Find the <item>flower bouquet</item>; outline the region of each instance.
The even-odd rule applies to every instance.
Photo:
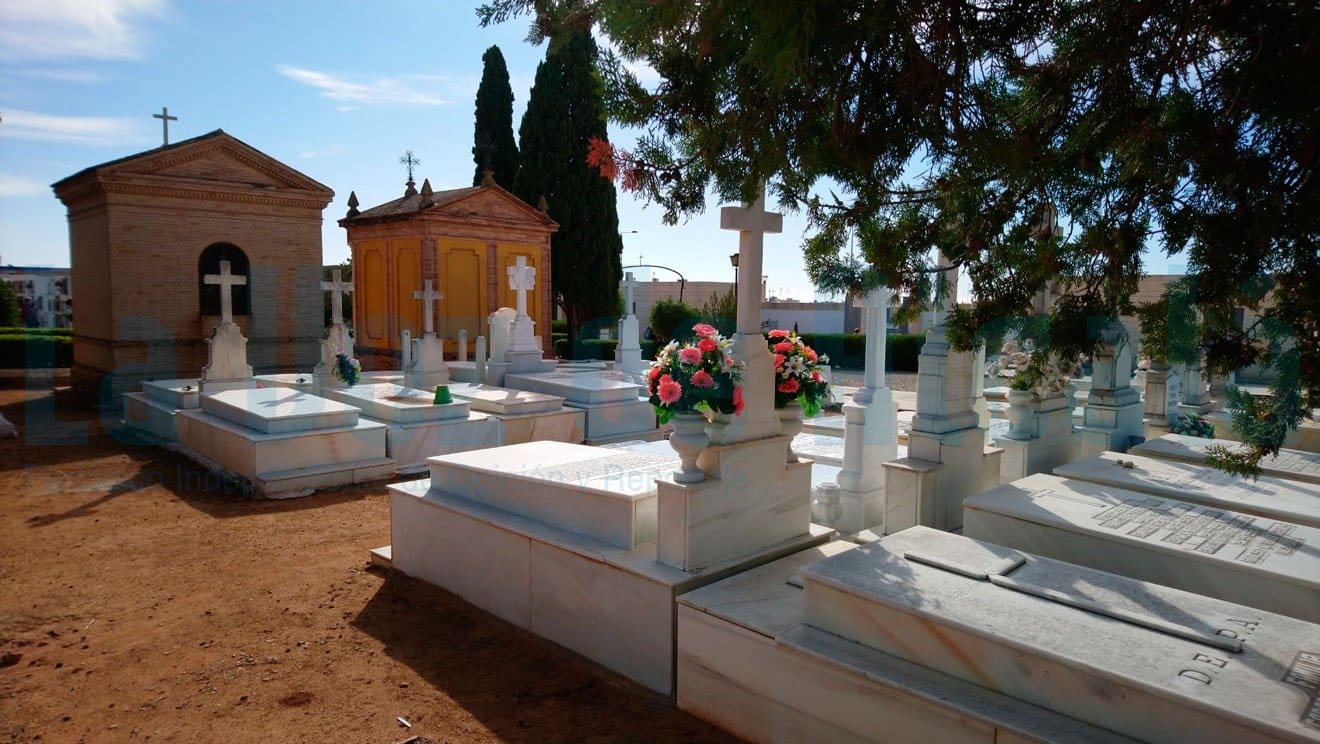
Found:
[[[360,364],[358,360],[350,357],[345,353],[340,352],[335,354],[336,362],[333,369],[335,378],[343,382],[348,386],[356,384],[359,378],[360,368]]]
[[[682,343],[672,341],[660,350],[649,372],[647,385],[650,399],[661,424],[668,423],[674,414],[705,412],[740,414],[743,406],[741,382],[745,363],[734,360],[730,353],[730,342],[709,324],[699,323],[692,327],[698,338]]]
[[[828,356],[819,355],[795,333],[782,329],[775,329],[768,332],[767,340],[774,362],[775,376],[775,407],[780,410],[796,400],[806,417],[817,416],[829,396],[829,387],[821,373],[821,364],[828,364]]]
[[[1214,426],[1204,417],[1191,414],[1180,414],[1170,429],[1172,433],[1210,439],[1214,439]]]

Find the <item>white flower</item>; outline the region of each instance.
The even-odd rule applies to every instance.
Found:
[[[803,374],[806,368],[805,360],[800,356],[791,356],[785,363],[784,367],[790,374],[795,376]]]

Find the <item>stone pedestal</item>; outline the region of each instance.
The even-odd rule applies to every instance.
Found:
[[[973,409],[973,352],[960,352],[951,350],[941,325],[928,331],[919,359],[917,414],[912,429],[934,434],[953,432],[978,426],[979,416]]]
[[[1213,409],[1213,405],[1210,390],[1210,381],[1201,360],[1190,364],[1177,364],[1172,367],[1177,373],[1180,380],[1181,388],[1177,409],[1178,413],[1197,416],[1206,414]]]
[[[984,392],[985,384],[985,362],[986,350],[983,346],[973,352],[972,367],[972,410],[977,414],[977,427],[985,429],[989,429],[991,416]]]
[[[1069,396],[1061,396],[1033,403],[1031,414],[1025,423],[1025,429],[1031,436],[1027,439],[1019,439],[1006,436],[996,440],[994,445],[1004,450],[1001,460],[1000,481],[1005,482],[1021,478],[1033,473],[1051,471],[1054,467],[1067,463],[1075,457],[1076,451],[1072,429],[1073,404]]]
[[[619,342],[615,350],[615,362],[619,369],[630,373],[642,373],[649,369],[650,363],[643,360],[640,345],[639,321],[636,316],[630,314],[619,321]]]
[[[252,387],[253,368],[247,364],[246,346],[248,341],[234,322],[220,322],[214,329],[210,338],[206,339],[208,350],[208,363],[202,370],[199,382],[202,393],[211,393]]]
[[[1146,418],[1146,439],[1154,439],[1168,432],[1178,413],[1177,407],[1181,397],[1180,379],[1176,372],[1170,369],[1167,363],[1160,361],[1153,361],[1145,376],[1145,387],[1143,412]]]
[[[404,369],[404,386],[422,390],[432,390],[439,385],[449,385],[450,378],[443,352],[443,339],[432,333],[427,333],[413,343],[410,367]]]
[[[898,458],[897,429],[896,423],[898,406],[889,388],[870,389],[862,387],[842,408],[845,421],[843,464],[837,477],[843,514],[832,526],[842,533],[849,534],[884,525],[886,506],[886,481],[884,463]]]
[[[1077,430],[1080,457],[1091,457],[1105,451],[1126,452],[1131,445],[1145,438],[1140,392],[1130,386],[1131,349],[1125,342],[1118,345],[1104,345],[1094,353],[1091,388],[1084,411],[1083,425]]]
[[[338,364],[337,354],[344,353],[353,359],[353,338],[342,323],[327,327],[325,336],[320,342],[320,357],[313,371],[312,378],[312,392],[319,395],[323,389],[344,387],[344,383],[335,376],[335,370]]]

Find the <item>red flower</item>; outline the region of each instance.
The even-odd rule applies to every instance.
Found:
[[[688,346],[681,349],[678,355],[681,362],[689,364],[699,364],[701,360],[701,351],[697,348]]]
[[[648,374],[649,379],[653,381],[659,378],[661,374],[661,368],[657,366],[652,366]]]
[[[735,415],[740,415],[745,406],[743,395],[742,386],[735,386],[733,394],[734,411]]]
[[[776,353],[774,356],[774,367],[776,370],[781,369],[785,362],[787,358],[784,354]]]
[[[774,345],[772,348],[775,353],[788,354],[795,352],[795,345],[785,340]]]
[[[703,337],[709,337],[718,335],[718,330],[714,327],[708,324],[703,323],[699,323],[693,326],[693,331]]]
[[[803,352],[809,361],[814,362],[818,361],[818,355],[812,348],[808,347],[804,347]]]
[[[713,338],[706,337],[699,340],[698,347],[702,353],[718,350],[718,344]]]
[[[811,373],[811,376],[814,382],[819,383],[823,383],[824,381],[819,371],[814,369]]]
[[[788,331],[781,329],[776,329],[769,331],[768,338],[773,339],[779,339],[788,338],[790,335]]]
[[[795,378],[791,378],[778,385],[777,390],[781,393],[789,394],[797,392],[799,389],[799,381]]]
[[[711,388],[715,387],[716,383],[713,377],[704,370],[699,370],[691,377],[691,384],[696,387],[703,388]]]
[[[663,405],[670,405],[678,401],[682,394],[682,387],[668,375],[664,375],[660,379],[657,391],[657,394]]]

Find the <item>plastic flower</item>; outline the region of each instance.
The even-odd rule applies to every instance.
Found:
[[[783,339],[789,337],[789,331],[782,329],[776,329],[769,331],[768,338],[773,339]]]
[[[716,386],[715,380],[709,373],[704,370],[699,370],[691,377],[691,383],[694,387],[703,388],[712,388]]]
[[[703,323],[699,323],[693,326],[693,331],[703,337],[710,337],[718,335],[718,330],[714,327],[708,324]]]
[[[663,405],[670,405],[678,401],[682,394],[682,387],[668,375],[664,375],[660,379],[657,389],[657,394]]]
[[[680,350],[678,355],[681,362],[688,364],[699,364],[701,360],[701,351],[695,347],[685,347]]]
[[[703,353],[716,351],[719,347],[717,342],[714,339],[706,337],[699,340],[697,348]]]
[[[803,349],[803,353],[807,358],[807,359],[813,362],[818,361],[818,356],[816,352],[808,346]]]
[[[734,387],[733,393],[734,415],[740,415],[745,406],[743,395],[742,386],[740,385]]]
[[[790,354],[794,352],[795,348],[794,344],[788,341],[784,341],[776,344],[771,348],[775,353]]]
[[[778,391],[782,393],[789,394],[797,392],[799,389],[799,384],[797,378],[791,378],[778,385]]]

